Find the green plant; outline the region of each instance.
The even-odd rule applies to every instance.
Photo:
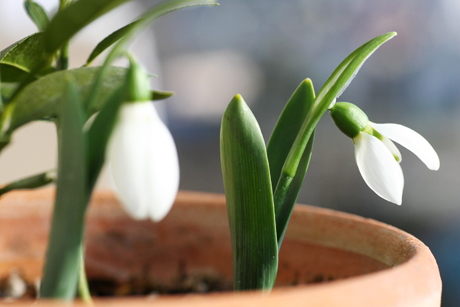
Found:
[[[236,290],[249,290],[258,289],[270,291],[275,283],[278,266],[278,252],[281,247],[286,229],[310,161],[316,124],[328,109],[339,129],[355,142],[355,155],[359,169],[368,186],[380,196],[397,204],[401,204],[404,180],[400,166],[400,153],[390,139],[394,140],[415,153],[431,170],[439,169],[439,159],[435,151],[425,139],[414,131],[401,125],[391,124],[375,124],[369,121],[366,115],[356,106],[349,103],[340,102],[336,103],[336,99],[343,93],[368,57],[384,43],[395,36],[395,31],[372,39],[351,53],[334,71],[322,87],[316,96],[310,79],[303,80],[287,103],[279,119],[266,147],[256,119],[240,95],[236,95],[227,107],[222,120],[221,133],[221,152],[222,170],[226,195],[232,241],[234,272],[234,286]]]
[[[138,219],[150,217],[155,220],[161,219],[169,210],[177,193],[179,175],[176,149],[170,133],[161,121],[150,101],[168,98],[173,93],[150,90],[148,83],[148,75],[126,50],[136,34],[162,15],[185,7],[216,4],[214,0],[173,0],[161,2],[153,6],[135,21],[109,35],[97,45],[82,68],[68,69],[68,50],[69,42],[75,34],[90,23],[128,0],[59,0],[59,11],[50,19],[42,6],[32,0],[28,0],[24,2],[27,13],[40,31],[23,39],[0,52],[0,89],[1,93],[0,118],[0,149],[4,148],[10,141],[15,130],[31,121],[46,120],[55,122],[58,136],[58,166],[56,171],[52,170],[11,183],[0,189],[0,195],[12,190],[35,188],[55,181],[57,188],[50,238],[40,293],[41,298],[73,299],[78,289],[83,299],[90,301],[83,266],[83,237],[85,212],[97,178],[106,158],[106,149],[110,148],[108,156],[112,159],[115,180],[118,185],[120,197],[129,214]],[[103,66],[88,67],[94,59],[111,46]],[[126,56],[130,59],[130,68],[125,68],[110,66],[115,59]],[[149,186],[157,184],[159,175],[165,181],[165,171],[169,174],[167,182],[168,190],[157,185],[156,189]],[[98,114],[91,123],[85,124],[94,114]]]

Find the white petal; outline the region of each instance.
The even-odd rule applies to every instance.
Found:
[[[170,133],[159,117],[151,103],[142,102],[122,106],[119,121],[116,126],[111,137],[108,150],[108,158],[111,163],[113,177],[119,192],[119,196],[122,204],[126,210],[133,218],[140,219],[151,218],[155,221],[161,220],[169,211],[174,201],[179,185],[179,170],[177,153],[175,145]]]
[[[439,158],[437,154],[433,148],[424,137],[419,134],[413,130],[404,126],[397,124],[381,124],[369,123],[373,128],[381,134],[391,139],[396,142],[405,147],[419,157],[421,161],[425,163],[427,167],[431,170],[438,170],[440,166],[440,162]]]
[[[379,139],[361,131],[358,136],[353,139],[355,146],[355,157],[360,172],[365,182],[376,194],[385,199],[396,204],[401,205],[404,182],[402,171],[398,163],[395,159],[392,154],[387,148]]]
[[[398,149],[390,139],[382,135],[382,139],[381,140],[382,142],[392,154],[398,163],[399,163],[402,161],[402,157],[400,152]]]

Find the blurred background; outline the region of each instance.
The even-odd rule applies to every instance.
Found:
[[[377,196],[366,186],[357,169],[352,142],[338,130],[327,115],[319,122],[311,164],[297,202],[348,212],[375,219],[395,226],[415,235],[428,245],[437,259],[443,281],[443,307],[460,306],[460,202],[457,198],[460,166],[460,0],[376,0],[372,1],[358,0],[292,0],[288,1],[266,0],[220,0],[221,6],[179,11],[161,18],[135,42],[132,49],[143,61],[149,71],[159,75],[152,86],[177,92],[173,98],[157,103],[174,136],[179,151],[182,189],[223,193],[220,165],[219,146],[220,119],[227,104],[236,93],[240,93],[252,109],[267,141],[283,107],[300,82],[308,76],[318,90],[338,64],[352,51],[371,38],[390,31],[398,31],[398,36],[382,46],[365,64],[340,100],[352,102],[362,108],[372,121],[379,123],[397,123],[410,127],[424,136],[439,153],[442,168],[436,172],[429,171],[413,154],[402,148],[405,187],[402,207],[387,202]],[[0,179],[2,183],[54,167],[56,158],[56,143],[53,127],[44,122],[25,127],[16,133],[13,145],[4,152],[0,160]],[[108,34],[129,22],[155,1],[143,0],[125,5],[78,35],[71,48],[72,66],[81,66],[95,44]],[[23,12],[21,1],[0,0],[0,49],[4,48],[34,31],[34,27]],[[58,0],[37,0],[52,14]],[[107,177],[101,179],[101,186],[111,185]]]

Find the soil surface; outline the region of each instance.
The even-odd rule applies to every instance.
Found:
[[[179,277],[168,285],[154,283],[146,279],[135,279],[121,284],[110,279],[91,279],[88,281],[92,297],[123,296],[129,296],[171,294],[204,293],[227,291],[232,291],[233,287],[232,282],[212,272],[203,271],[198,273],[184,273]],[[26,282],[18,271],[12,271],[9,276],[0,280],[0,300],[6,300],[23,299],[25,298],[32,299],[37,297],[38,288],[39,284],[38,281],[34,284]],[[316,275],[313,280],[307,283],[320,283],[334,280],[333,276]],[[296,285],[300,283],[296,281],[291,284]]]
[[[168,294],[203,293],[225,291],[231,291],[233,287],[231,282],[225,281],[222,277],[212,273],[206,272],[202,272],[194,274],[185,274],[179,277],[169,285],[156,284],[146,279],[138,279],[123,283],[119,283],[109,279],[91,279],[88,281],[92,297],[115,296],[151,295]],[[0,298],[4,300],[24,298],[36,298],[37,294],[38,284],[27,283],[18,272],[14,271],[7,277],[0,279]]]

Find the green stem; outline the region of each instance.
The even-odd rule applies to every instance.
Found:
[[[70,83],[66,92],[67,96],[61,114],[60,119],[57,123],[58,147],[58,171],[56,197],[52,221],[51,230],[42,283],[40,289],[40,297],[59,299],[69,301],[74,299],[77,290],[81,263],[80,259],[83,245],[84,219],[88,200],[87,185],[87,165],[86,161],[87,145],[86,137],[82,131],[85,118],[79,97],[74,86]]]
[[[69,56],[68,52],[69,48],[69,42],[66,42],[61,48],[59,53],[59,57],[57,61],[57,69],[60,70],[67,70],[69,65],[68,66]],[[73,3],[73,0],[60,0],[59,8],[59,12],[60,11],[64,9],[68,6]]]
[[[66,300],[70,300],[74,298],[77,287],[78,275],[78,267],[74,264],[80,262],[79,258],[82,243],[83,223],[83,214],[76,214],[75,209],[75,204],[70,201],[57,201],[54,210],[50,237],[44,272],[43,281],[40,288],[40,297],[45,298],[57,298]]]
[[[69,65],[69,44],[67,41],[62,47],[59,53],[59,57],[57,63],[57,69],[60,70],[67,70]]]
[[[274,202],[276,221],[276,232],[277,234],[278,250],[281,246],[282,241],[294,204],[295,206],[295,202],[290,206],[285,206],[285,200],[287,196],[292,182],[294,178],[283,173],[282,173],[276,186],[274,194]]]
[[[94,305],[93,302],[90,292],[86,274],[85,267],[84,253],[84,249],[83,247],[79,250],[81,250],[80,257],[80,262],[79,279],[78,290],[80,297],[85,304],[92,306]]]

